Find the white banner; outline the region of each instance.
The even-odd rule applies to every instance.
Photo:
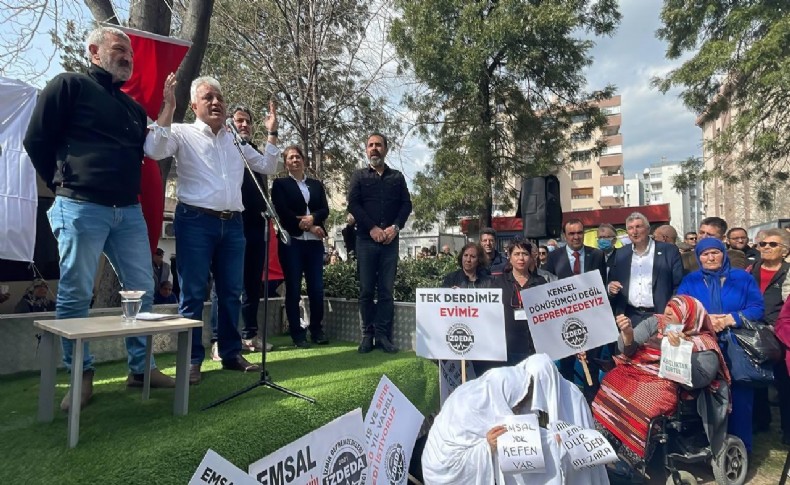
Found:
[[[462,384],[462,374],[461,361],[455,360],[440,360],[439,365],[440,381],[439,379],[440,397],[440,408],[449,396],[456,388]],[[474,379],[476,376],[473,365],[470,361],[466,361],[466,377],[467,381]]]
[[[528,289],[521,292],[522,301],[527,314],[532,338],[537,351],[548,355],[555,360],[589,350],[617,340],[618,331],[600,273],[597,270]]]
[[[381,484],[396,485],[407,483],[412,450],[425,417],[418,410],[387,377],[383,374],[365,417],[365,434],[367,446],[367,460],[369,465],[367,485]]]
[[[551,429],[558,434],[563,447],[566,451],[574,469],[591,468],[600,465],[616,462],[618,458],[612,446],[600,432],[564,422],[559,421],[550,424]]]
[[[504,312],[501,289],[437,289],[417,288],[416,304],[417,355],[427,358],[453,360],[461,359],[491,361],[507,361],[507,355],[504,324]]]
[[[352,485],[365,485],[368,471],[361,409],[357,408],[275,452],[251,464],[248,469],[249,473],[257,482],[268,485],[333,485],[337,484]]]
[[[0,174],[4,174],[0,179],[0,234],[4,234],[0,241],[0,259],[29,262],[33,260],[36,234],[38,192],[36,178],[36,172],[22,143],[26,131],[37,99],[37,89],[24,83],[0,76]]]
[[[530,413],[523,415],[509,415],[501,419],[507,429],[506,433],[498,437],[497,442],[498,463],[502,473],[543,473],[545,469],[544,455],[537,414]]]
[[[215,485],[256,485],[257,483],[253,477],[247,474],[211,449],[209,449],[188,484],[189,485],[202,485],[206,484]]]

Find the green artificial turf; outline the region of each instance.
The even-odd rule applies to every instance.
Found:
[[[80,442],[74,450],[66,447],[67,417],[58,408],[53,423],[37,423],[36,418],[39,383],[37,374],[0,377],[0,472],[4,483],[186,484],[207,450],[211,448],[243,470],[251,463],[355,408],[362,407],[364,415],[382,374],[386,374],[425,415],[438,407],[438,373],[434,364],[407,351],[391,355],[377,351],[364,355],[357,354],[355,344],[343,343],[303,350],[292,349],[289,337],[275,337],[272,342],[281,349],[268,353],[267,366],[275,383],[317,399],[314,405],[263,386],[211,410],[201,411],[202,407],[256,381],[258,376],[222,370],[217,362],[206,361],[203,366],[203,381],[190,388],[189,415],[182,417],[172,416],[173,390],[153,389],[150,401],[142,402],[140,390],[129,390],[125,388],[126,364],[122,362],[99,365],[96,371],[93,400],[81,413]],[[157,364],[167,374],[174,375],[175,355],[157,355]],[[60,370],[56,395],[56,406],[67,391],[68,375]],[[249,360],[260,361],[255,354]]]

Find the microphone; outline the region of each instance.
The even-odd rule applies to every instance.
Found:
[[[247,141],[242,137],[235,125],[232,118],[227,118],[225,124],[226,126],[233,135],[238,143],[241,145],[246,145]]]

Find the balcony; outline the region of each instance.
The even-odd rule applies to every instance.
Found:
[[[624,186],[624,175],[620,174],[621,175],[602,175],[600,179],[600,186]]]
[[[613,115],[607,116],[607,126],[621,126],[621,114],[615,114],[617,115]]]
[[[624,203],[622,196],[602,196],[600,199],[600,205],[604,208],[622,207]]]
[[[597,164],[602,168],[617,169],[622,167],[623,163],[623,156],[620,152],[620,154],[616,154],[601,156]]]
[[[623,143],[623,139],[622,134],[615,134],[617,135],[607,136],[603,139],[607,142],[607,146],[613,146],[622,145]]]

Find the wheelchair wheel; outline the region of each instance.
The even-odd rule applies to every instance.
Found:
[[[696,477],[691,473],[687,471],[682,470],[678,470],[680,478],[680,485],[696,485],[697,483]],[[666,485],[676,485],[673,478],[671,474],[670,474],[666,481]]]
[[[742,485],[745,481],[746,476],[748,469],[748,455],[745,446],[740,438],[729,434],[725,440],[723,449],[720,455],[712,460],[712,467],[714,476],[717,484],[724,485]]]

